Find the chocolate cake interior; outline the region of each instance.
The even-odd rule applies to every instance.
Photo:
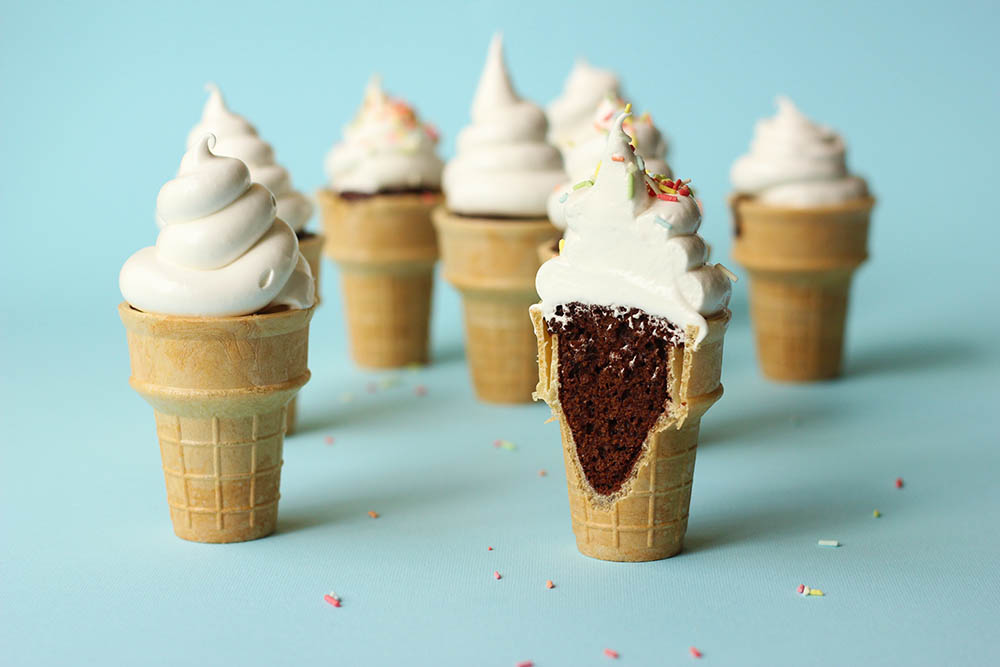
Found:
[[[375,196],[390,195],[436,195],[440,193],[439,190],[424,188],[411,188],[401,187],[399,188],[388,188],[372,193],[345,191],[337,193],[342,199],[350,201],[369,199]]]
[[[607,495],[617,492],[630,476],[641,453],[646,436],[666,408],[670,397],[670,348],[684,346],[680,329],[663,318],[654,317],[639,309],[588,305],[574,302],[556,307],[554,314],[545,321],[549,332],[558,336],[559,400],[573,435],[579,462],[589,484],[598,494]]]

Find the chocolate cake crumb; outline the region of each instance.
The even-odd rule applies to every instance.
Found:
[[[389,188],[372,193],[344,191],[338,193],[342,199],[350,201],[368,199],[377,195],[438,195],[441,191],[427,188]]]
[[[669,398],[669,354],[671,347],[683,347],[683,338],[679,328],[666,320],[634,308],[587,305],[573,302],[558,306],[546,323],[549,332],[558,336],[560,403],[573,435],[580,464],[588,482],[598,494],[609,495],[619,490],[632,472],[648,433],[665,409]]]

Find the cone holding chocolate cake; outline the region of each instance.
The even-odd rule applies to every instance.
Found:
[[[558,232],[546,218],[546,197],[565,178],[559,151],[546,142],[547,122],[543,110],[516,95],[504,63],[501,37],[494,36],[472,106],[472,123],[459,133],[456,157],[445,166],[443,181],[447,204],[437,208],[432,216],[441,244],[445,278],[460,291],[463,301],[467,353],[473,385],[480,400],[498,403],[528,402],[537,381],[536,346],[527,309],[538,300],[533,278],[539,266],[538,245],[558,239]]]
[[[840,375],[850,286],[854,272],[866,260],[870,216],[875,203],[864,180],[847,173],[843,140],[833,131],[810,122],[788,99],[778,98],[779,114],[759,122],[750,153],[737,160],[732,169],[732,182],[738,193],[730,198],[734,233],[733,258],[750,273],[750,308],[760,363],[765,376],[783,381],[810,381],[831,378]]]
[[[390,97],[382,89],[378,77],[371,78],[361,110],[344,131],[344,141],[333,148],[326,159],[331,187],[317,193],[326,237],[325,254],[339,266],[352,356],[359,365],[372,368],[389,368],[428,362],[430,313],[434,266],[438,256],[437,240],[431,220],[431,211],[441,201],[440,186],[442,163],[435,153],[437,131],[419,121],[413,108],[401,100]]]
[[[157,200],[157,219],[162,227],[155,246],[139,250],[126,261],[119,278],[124,301],[117,310],[127,332],[132,387],[154,408],[168,503],[176,535],[185,539],[203,542],[234,542],[260,538],[275,531],[288,403],[307,380],[308,327],[313,311],[316,286],[293,229],[276,216],[276,200],[264,185],[251,182],[249,170],[240,160],[211,153],[214,136],[208,134],[185,155],[176,179],[164,185]]]
[[[573,192],[566,201],[567,235],[561,254],[540,267],[536,283],[542,301],[530,309],[537,339],[539,378],[535,396],[547,402],[560,425],[573,527],[580,553],[607,561],[643,561],[667,558],[680,551],[686,529],[700,419],[722,393],[721,374],[723,339],[729,320],[730,272],[718,265],[706,265],[707,247],[697,234],[701,212],[688,182],[650,175],[622,129],[623,113],[612,127],[600,169],[592,183]]]

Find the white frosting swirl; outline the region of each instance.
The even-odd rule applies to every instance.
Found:
[[[472,124],[464,128],[457,137],[457,155],[446,165],[443,176],[443,186],[449,210],[461,214],[485,216],[540,217],[546,215],[546,200],[551,190],[565,179],[560,152],[545,140],[547,121],[541,109],[533,103],[521,99],[513,89],[503,58],[502,39],[498,33],[491,42],[486,63],[472,105]]]
[[[626,108],[625,101],[613,95],[604,96],[592,117],[585,134],[578,134],[576,143],[569,143],[562,149],[569,181],[563,184],[549,195],[547,206],[548,216],[554,226],[564,230],[566,225],[564,204],[574,184],[592,176],[605,151],[608,133],[618,114]],[[651,116],[647,111],[634,120],[631,116],[627,116],[623,126],[626,133],[630,136],[638,154],[643,158],[645,170],[653,175],[672,176],[671,171],[666,161],[667,144],[661,133],[653,124]]]
[[[689,326],[697,326],[696,346],[708,332],[705,318],[727,307],[731,292],[730,273],[718,265],[705,265],[709,250],[697,232],[701,218],[700,208],[688,184],[645,175],[621,125],[626,114],[619,114],[608,136],[602,165],[592,185],[586,182],[569,196],[566,206],[568,226],[561,254],[542,265],[535,280],[545,318],[555,317],[555,306],[572,302],[638,308],[651,315],[661,317],[684,330]]]
[[[387,95],[383,90],[379,76],[373,76],[367,85],[362,106],[352,122],[344,127],[344,140],[332,148],[326,158],[325,165],[331,187],[338,192],[352,192],[372,194],[382,191],[404,189],[439,189],[443,164],[435,151],[439,135],[432,126],[421,122],[413,108],[404,101]]]
[[[792,207],[809,207],[840,203],[867,196],[868,192],[865,180],[848,174],[845,158],[845,146],[841,137],[832,129],[815,124],[799,111],[788,98],[777,97],[778,113],[773,118],[763,119],[757,123],[749,153],[737,159],[731,168],[731,181],[736,192],[754,195],[763,202]]]
[[[549,139],[562,150],[571,145],[589,137],[594,110],[608,95],[618,98],[621,94],[619,79],[613,71],[593,67],[583,59],[578,59],[566,80],[562,94],[548,105],[546,111],[549,123]]]
[[[314,304],[315,289],[309,266],[299,250],[297,236],[290,226],[276,216],[277,203],[271,192],[261,184],[252,183],[249,168],[238,159],[213,155],[214,135],[206,135],[183,157],[177,177],[163,185],[157,199],[157,219],[161,229],[156,245],[139,250],[126,261],[119,276],[120,289],[126,301],[139,310],[171,315],[208,317],[248,315],[272,306],[307,308]]]
[[[261,139],[253,125],[243,117],[228,110],[218,86],[208,83],[209,97],[204,108],[201,120],[188,135],[187,144],[188,150],[209,134],[216,136],[215,155],[237,158],[246,164],[249,169],[252,180],[263,185],[274,194],[277,202],[277,215],[297,232],[302,230],[313,212],[313,204],[307,197],[293,188],[289,172],[275,161],[274,152],[271,145]]]

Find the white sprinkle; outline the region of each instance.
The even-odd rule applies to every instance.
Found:
[[[731,271],[723,265],[717,262],[716,267],[724,273],[730,281],[734,283],[738,282],[738,276]]]
[[[818,546],[823,547],[839,547],[840,545],[839,541],[835,540],[818,540]]]

